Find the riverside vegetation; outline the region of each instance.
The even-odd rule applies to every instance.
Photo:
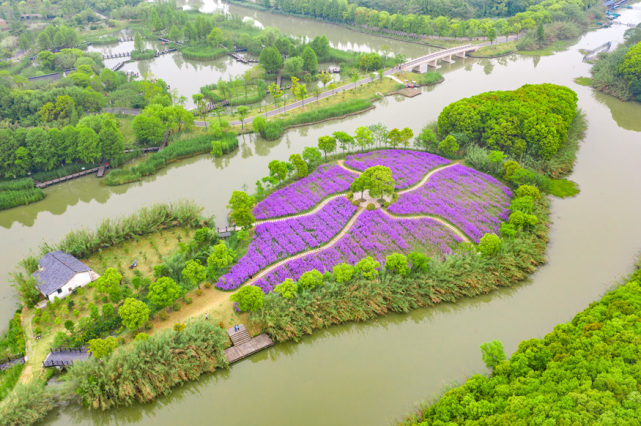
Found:
[[[269,175],[257,182],[255,198],[236,190],[229,204],[231,219],[244,228],[223,242],[211,228],[213,221],[201,214],[202,208],[190,202],[152,206],[125,218],[104,221],[95,231],[77,230],[55,245],[44,244],[37,253],[21,261],[22,270],[11,277],[25,306],[23,323],[30,325],[26,335],[36,354],[29,361],[39,363],[50,347],[89,345],[96,359],[71,367],[59,392],[44,386],[46,377],[33,370],[23,384],[18,384],[0,404],[1,424],[29,424],[44,415],[59,399],[76,398],[89,407],[103,409],[149,401],[185,381],[227,365],[221,350],[229,343],[219,321],[188,321],[188,315],[231,312],[228,321],[238,321],[240,314],[251,329],[267,331],[276,341],[296,340],[318,328],[348,321],[361,321],[390,312],[401,312],[485,293],[520,281],[545,262],[549,209],[547,196],[549,176],[568,172],[572,168],[563,162],[539,169],[520,167],[505,143],[488,151],[482,134],[429,124],[413,139],[414,149],[408,149],[413,136],[411,129],[390,129],[380,124],[358,128],[353,136],[341,131],[319,139],[319,148],[307,148],[286,162],[275,160],[269,164]],[[578,148],[582,119],[571,90],[552,85],[529,86],[503,95],[478,95],[480,105],[492,103],[506,120],[525,93],[556,99],[539,105],[533,114],[559,115],[557,125],[568,132],[555,154],[533,148],[519,157],[552,164],[556,156]],[[32,308],[39,297],[32,274],[43,254],[60,249],[84,260],[103,276],[67,299],[48,304],[44,310]],[[142,368],[129,372],[132,358],[144,363],[165,362],[166,369]],[[465,99],[443,110],[439,122],[447,123],[452,111],[464,109]],[[138,240],[156,235],[149,251],[135,248]],[[211,301],[199,311],[190,310],[198,298]],[[428,210],[411,210],[416,195]],[[360,192],[368,191],[373,201],[361,205]],[[256,269],[247,269],[262,256],[266,261]],[[125,267],[139,257],[139,267],[132,271]],[[451,212],[438,210],[444,204],[456,206]],[[269,219],[264,223],[256,222],[254,215]],[[281,210],[283,197],[291,204]],[[19,398],[29,392],[38,398]],[[152,350],[154,357],[139,356]]]
[[[482,358],[491,373],[487,375],[476,374],[461,385],[445,391],[443,395],[422,403],[416,411],[397,424],[407,426],[514,424],[535,422],[637,425],[641,410],[641,395],[639,387],[639,361],[635,343],[639,340],[639,326],[641,305],[641,261],[636,264],[635,271],[621,283],[617,283],[599,300],[592,303],[569,322],[559,324],[543,338],[522,341],[509,359],[505,355],[501,342],[495,341],[481,345]]]

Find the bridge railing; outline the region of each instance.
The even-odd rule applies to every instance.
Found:
[[[448,49],[446,49],[426,55],[422,57],[409,61],[402,65],[403,68],[415,65],[429,60],[434,57],[438,58],[445,55],[457,53],[461,51],[465,51],[469,50],[475,46],[472,44],[467,44],[469,45],[460,46]]]
[[[613,42],[609,41],[601,45],[584,55],[583,60],[584,63],[588,60],[598,52],[604,51],[608,51],[611,47]]]

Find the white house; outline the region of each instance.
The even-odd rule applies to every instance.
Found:
[[[74,288],[82,287],[99,278],[99,275],[86,265],[73,256],[61,251],[47,253],[39,262],[39,269],[33,275],[37,281],[37,286],[39,290],[49,301],[54,302],[56,297],[61,299],[69,295]]]

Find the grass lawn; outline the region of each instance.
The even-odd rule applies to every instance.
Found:
[[[585,86],[592,86],[593,82],[594,81],[590,78],[586,77],[578,77],[574,79],[574,82],[580,85]]]
[[[122,115],[124,116],[117,118],[120,125],[120,130],[123,136],[125,145],[133,145],[136,141],[132,126],[133,122],[134,116],[126,115]]]
[[[502,55],[517,50],[516,45],[516,41],[512,41],[505,43],[495,44],[491,46],[486,46],[481,48],[469,56],[472,57],[481,56],[485,57]]]
[[[550,187],[550,194],[554,195],[561,198],[571,197],[577,195],[580,191],[577,184],[575,182],[565,179],[552,179]]]

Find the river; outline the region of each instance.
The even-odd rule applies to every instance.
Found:
[[[370,112],[347,119],[288,131],[280,140],[268,142],[244,135],[239,150],[219,160],[203,155],[173,165],[142,182],[113,188],[101,186],[94,176],[47,188],[46,200],[0,213],[0,238],[6,242],[0,249],[0,271],[2,275],[2,320],[5,324],[14,301],[4,278],[19,258],[43,241],[55,241],[74,227],[92,226],[102,218],[129,213],[143,205],[186,197],[196,199],[224,225],[225,205],[233,190],[246,184],[252,189],[255,181],[267,173],[267,163],[274,159],[284,160],[308,146],[315,145],[318,137],[339,130],[352,132],[359,126],[381,122],[390,128],[409,126],[415,133],[454,100],[492,90],[512,90],[530,82],[564,84],[577,92],[580,106],[587,115],[590,125],[571,179],[578,183],[582,193],[571,199],[553,199],[548,263],[528,280],[516,286],[476,298],[401,315],[390,315],[368,323],[340,325],[308,336],[299,343],[280,344],[233,365],[229,371],[216,373],[184,386],[152,404],[107,412],[92,412],[74,404],[50,415],[46,425],[130,424],[162,426],[181,424],[239,424],[327,426],[384,425],[411,409],[413,402],[439,391],[446,384],[484,370],[478,345],[493,339],[501,340],[510,354],[523,339],[540,338],[602,295],[615,280],[628,272],[641,246],[641,197],[635,196],[641,183],[638,165],[641,158],[640,105],[622,102],[572,82],[575,77],[588,76],[590,65],[582,63],[580,49],[591,49],[607,41],[621,41],[625,28],[616,26],[586,34],[566,51],[539,58],[516,55],[494,60],[460,59],[441,68],[446,81],[411,99],[388,97]],[[326,33],[333,44],[349,39],[359,45],[377,46],[381,39],[316,22],[237,9],[266,25],[295,23],[309,35]],[[622,22],[641,22],[640,10],[623,10]],[[421,47],[408,43],[407,50]]]

